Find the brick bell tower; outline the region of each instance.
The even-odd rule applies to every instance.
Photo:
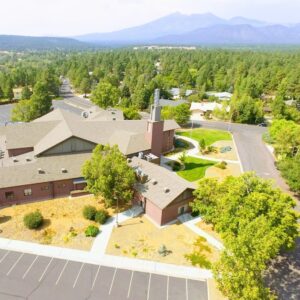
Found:
[[[161,156],[163,147],[163,135],[164,121],[161,120],[161,111],[162,107],[160,105],[159,101],[160,97],[160,93],[159,89],[155,89],[154,103],[151,107],[151,113],[150,118],[147,123],[147,128],[146,139],[149,143],[151,147],[151,153],[159,157]]]

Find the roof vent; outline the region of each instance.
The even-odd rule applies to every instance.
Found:
[[[158,181],[154,179],[153,178],[152,183],[153,185],[157,185]]]
[[[148,175],[144,173],[141,173],[140,178],[140,180],[142,184],[146,183],[148,179]]]
[[[42,168],[38,168],[38,174],[44,174],[45,172]]]
[[[164,188],[164,192],[167,193],[171,192],[170,191],[170,189],[168,188]]]
[[[16,162],[14,163],[18,162],[18,159],[16,157],[13,157],[13,162]]]
[[[29,162],[31,161],[31,158],[30,157],[26,157],[26,161]]]
[[[67,169],[63,168],[61,168],[61,172],[63,173],[67,173],[68,172]]]

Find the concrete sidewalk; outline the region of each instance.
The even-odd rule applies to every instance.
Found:
[[[91,251],[85,251],[73,249],[52,246],[33,243],[2,238],[0,238],[0,249],[49,257],[53,258],[62,259],[85,263],[101,265],[110,267],[121,268],[131,270],[178,277],[199,280],[204,280],[212,278],[212,273],[208,270],[191,267],[161,263],[145,260],[130,258],[108,255],[104,254],[112,231],[115,224],[115,217],[108,219],[107,224],[101,226],[101,232],[94,242]],[[140,207],[134,207],[118,215],[119,222],[123,222],[142,213]]]
[[[184,214],[178,217],[178,218],[181,223],[182,223],[198,235],[204,237],[207,241],[207,242],[219,250],[223,250],[224,248],[223,244],[215,238],[203,230],[199,228],[196,224],[202,220],[202,218],[200,217],[193,217],[189,214]]]

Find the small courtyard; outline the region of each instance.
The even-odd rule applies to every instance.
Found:
[[[55,246],[64,247],[90,251],[95,238],[91,237],[86,237],[85,231],[88,226],[93,225],[102,228],[98,223],[85,219],[82,212],[84,207],[88,205],[94,206],[97,209],[104,209],[104,202],[92,196],[85,196],[83,197],[70,199],[68,198],[62,198],[51,200],[12,206],[0,210],[0,237],[5,238]],[[44,222],[41,228],[35,230],[31,230],[25,227],[23,221],[24,215],[39,210],[43,216]],[[110,215],[114,215],[114,209],[106,209]]]
[[[152,223],[146,216],[141,216],[123,222],[120,227],[114,228],[112,233],[106,250],[106,254],[143,259],[172,264],[191,266],[191,262],[184,256],[193,252],[194,248],[194,244],[199,236],[184,225],[178,221],[175,224],[169,225],[163,228],[159,228]],[[204,246],[209,248],[209,251],[204,251],[206,259],[212,263],[217,261],[219,257],[219,251],[205,242]],[[167,252],[166,256],[160,255],[159,250],[163,244],[166,248]]]
[[[196,128],[198,129],[182,130],[178,130],[176,133],[177,137],[175,143],[175,150],[168,154],[164,159],[164,163],[168,169],[175,171],[178,175],[188,181],[197,183],[201,179],[205,177],[210,178],[216,178],[221,181],[230,176],[238,176],[242,173],[237,150],[231,134],[226,131],[212,129]],[[183,154],[185,157],[183,162],[182,158]],[[179,146],[177,145],[185,145],[185,147]]]

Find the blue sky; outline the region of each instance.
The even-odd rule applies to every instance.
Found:
[[[177,11],[186,14],[211,12],[221,17],[226,18],[237,16],[241,16],[258,19],[274,23],[300,23],[300,0],[2,0],[0,4],[1,13],[0,18],[0,34],[45,35],[69,36],[95,32],[106,32],[142,24],[163,16]]]

